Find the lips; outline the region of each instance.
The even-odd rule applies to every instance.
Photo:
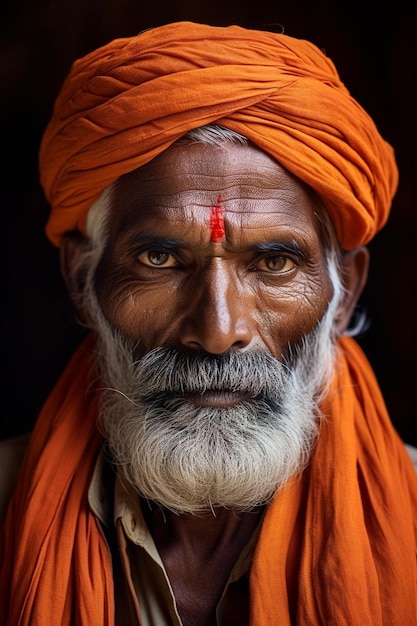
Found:
[[[250,396],[241,392],[237,392],[225,390],[208,390],[201,394],[190,394],[188,393],[183,395],[184,399],[191,403],[200,406],[211,407],[219,407],[224,408],[233,406],[244,401],[248,400]]]

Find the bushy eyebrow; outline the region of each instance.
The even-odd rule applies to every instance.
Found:
[[[139,237],[135,237],[131,242],[132,247],[151,247],[162,248],[170,250],[174,250],[187,245],[182,240],[176,240],[162,237],[154,236],[141,236]]]
[[[295,254],[301,258],[306,258],[306,253],[297,241],[293,240],[289,243],[281,241],[260,242],[255,244],[250,247],[251,250],[259,254],[274,253],[282,253]]]

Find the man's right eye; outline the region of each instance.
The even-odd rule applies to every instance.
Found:
[[[137,260],[144,265],[151,267],[160,267],[167,268],[176,266],[177,262],[174,256],[169,252],[165,250],[161,249],[150,249],[138,255]]]

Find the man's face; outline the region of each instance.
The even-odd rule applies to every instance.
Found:
[[[334,354],[332,340],[337,297],[333,298],[312,198],[302,186],[270,158],[255,148],[232,145],[220,149],[199,144],[174,146],[140,170],[122,178],[106,251],[97,273],[95,288],[88,282],[89,319],[98,336],[98,360],[104,387],[100,419],[116,464],[141,495],[177,512],[200,513],[216,506],[247,510],[266,502],[308,461],[317,433],[317,401],[331,374]]]
[[[265,153],[255,147],[234,145],[221,148],[199,144],[182,144],[173,146],[145,166],[122,178],[116,216],[113,221],[110,241],[99,269],[96,286],[99,299],[105,316],[121,332],[134,340],[140,340],[141,355],[156,347],[173,347],[183,351],[202,351],[212,354],[223,354],[230,350],[264,350],[280,360],[290,343],[296,343],[317,326],[331,298],[331,290],[322,249],[313,198],[301,184]]]

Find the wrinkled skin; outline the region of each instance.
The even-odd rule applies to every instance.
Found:
[[[162,346],[220,354],[232,349],[249,350],[255,348],[265,349],[279,359],[287,345],[313,329],[322,316],[331,296],[331,288],[327,274],[313,198],[307,190],[266,154],[252,147],[234,146],[222,149],[196,144],[174,146],[141,169],[122,178],[117,218],[113,223],[111,243],[101,264],[97,284],[98,295],[107,318],[124,333],[142,341],[143,352]],[[223,209],[225,236],[217,242],[211,241],[210,215],[220,196]]]

